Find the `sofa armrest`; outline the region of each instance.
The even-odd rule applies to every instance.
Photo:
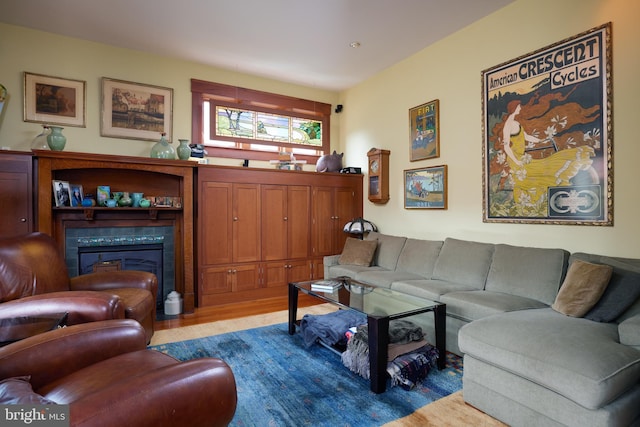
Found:
[[[234,376],[228,365],[223,360],[212,358],[201,358],[163,367],[117,383],[105,390],[88,395],[70,405],[70,416],[74,423],[80,425],[92,425],[98,419],[102,425],[130,425],[134,426],[157,425],[226,426],[231,422],[237,406],[237,392]],[[141,411],[141,402],[153,402],[153,405],[147,405]]]
[[[82,291],[63,291],[35,295],[10,301],[0,304],[0,318],[8,318],[35,315],[43,315],[68,312],[67,326],[89,322],[113,319],[123,319],[125,315],[125,308],[119,297],[104,292]]]
[[[154,297],[157,295],[158,281],[156,275],[152,273],[142,271],[122,270],[118,271],[91,273],[70,278],[70,290],[81,290],[104,291],[111,289],[122,288],[136,288],[145,289],[151,292]]]
[[[622,344],[630,346],[640,350],[640,313],[627,319],[622,322],[618,325],[618,329],[620,341]]]
[[[324,278],[326,279],[330,278],[329,271],[330,266],[338,265],[340,256],[340,254],[337,255],[325,256],[323,260],[324,270]]]
[[[0,348],[0,378],[30,375],[34,390],[85,367],[120,354],[146,349],[146,337],[144,329],[137,321],[129,319],[119,319],[87,323],[61,328],[37,335],[10,344]]]

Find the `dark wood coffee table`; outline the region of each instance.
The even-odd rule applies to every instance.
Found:
[[[288,331],[290,335],[294,334],[296,329],[298,296],[300,291],[328,303],[347,309],[355,310],[366,315],[368,323],[368,339],[369,347],[371,390],[376,393],[382,393],[386,390],[389,335],[389,321],[429,312],[434,312],[434,321],[436,341],[436,347],[439,353],[437,365],[439,369],[444,369],[446,362],[446,304],[415,297],[390,289],[369,286],[350,280],[332,292],[325,292],[313,290],[311,285],[319,281],[310,281],[289,283],[288,302]]]

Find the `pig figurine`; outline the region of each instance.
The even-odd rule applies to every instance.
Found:
[[[316,165],[316,172],[339,172],[342,168],[342,158],[345,153],[337,154],[335,150],[332,154],[326,154],[319,158]]]

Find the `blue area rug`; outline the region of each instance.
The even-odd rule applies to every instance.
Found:
[[[339,355],[320,345],[305,349],[300,332],[292,336],[287,333],[287,323],[151,347],[181,360],[186,360],[203,357],[216,357],[225,360],[233,370],[237,384],[238,404],[231,426],[378,426],[410,414],[424,405],[462,389],[462,358],[447,353],[447,368],[441,371],[433,369],[424,383],[413,390],[407,391],[397,387],[388,388],[384,394],[376,394],[370,391],[368,382],[342,365]]]

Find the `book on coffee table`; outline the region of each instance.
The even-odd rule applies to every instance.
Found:
[[[334,280],[320,280],[322,281],[313,282],[311,285],[311,290],[318,291],[325,291],[332,292],[338,289],[342,286],[342,282]]]

